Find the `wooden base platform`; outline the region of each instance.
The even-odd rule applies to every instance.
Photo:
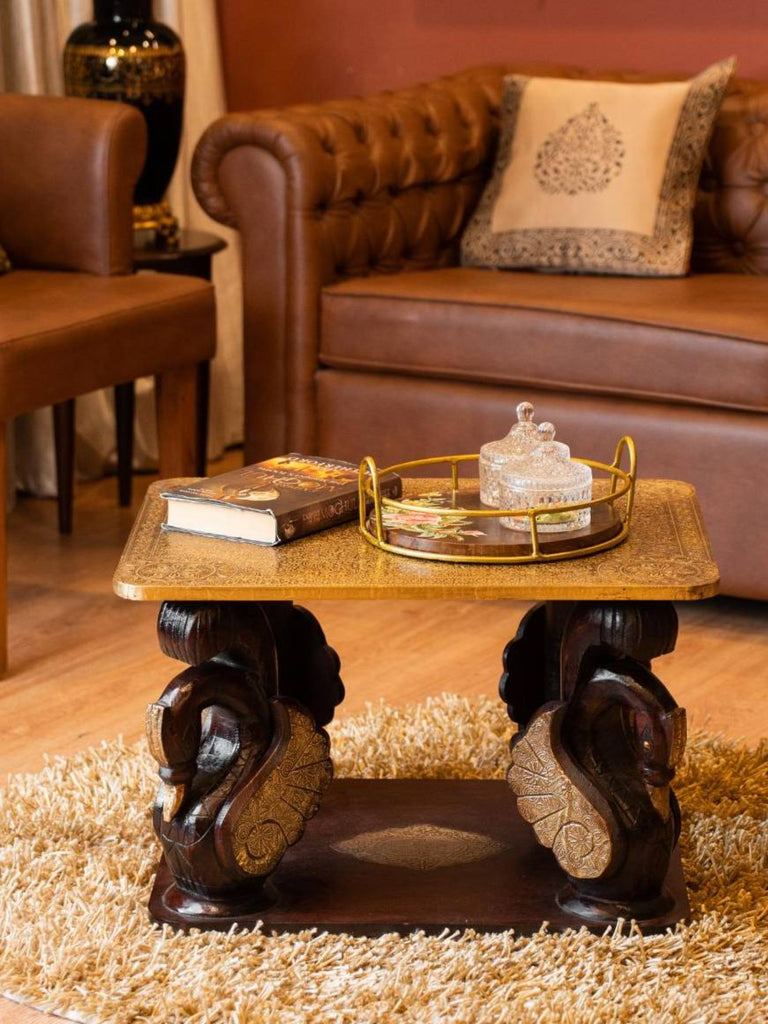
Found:
[[[550,851],[539,846],[531,829],[517,814],[514,796],[504,781],[448,780],[334,780],[316,817],[309,822],[300,843],[290,848],[255,903],[260,909],[234,917],[196,916],[194,902],[179,891],[162,862],[149,903],[151,919],[185,930],[199,926],[228,930],[234,922],[248,929],[261,920],[266,931],[295,932],[314,927],[318,930],[372,936],[393,932],[404,934],[419,930],[432,934],[469,927],[485,933],[513,929],[519,934],[532,934],[545,922],[555,931],[585,926],[600,933],[607,927],[563,911],[557,900],[569,900],[567,881]],[[674,850],[665,886],[673,904],[665,915],[639,923],[645,933],[661,932],[690,914],[678,850]]]

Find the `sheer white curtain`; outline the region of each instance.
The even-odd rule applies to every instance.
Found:
[[[242,324],[238,234],[211,221],[198,206],[189,184],[189,165],[196,141],[207,125],[225,111],[215,0],[154,0],[154,18],[171,26],[181,37],[187,60],[184,129],[177,167],[169,192],[172,208],[184,227],[213,231],[227,240],[228,248],[213,258],[213,278],[217,293],[218,353],[212,365],[209,455],[217,455],[223,448],[242,439]],[[73,27],[92,18],[92,0],[0,0],[0,90],[27,93],[63,94],[61,56],[65,40]],[[77,470],[80,476],[99,476],[115,461],[115,431],[111,389],[77,398]],[[51,410],[41,410],[16,421],[16,463],[19,485],[38,494],[56,494]],[[153,382],[149,378],[136,382],[135,464],[144,468],[156,464]]]

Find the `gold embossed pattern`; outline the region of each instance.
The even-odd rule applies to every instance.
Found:
[[[517,807],[522,818],[531,823],[539,842],[553,851],[561,867],[570,875],[577,878],[594,879],[602,876],[610,864],[613,848],[608,823],[575,786],[562,769],[553,751],[551,736],[554,716],[563,709],[561,705],[534,718],[523,737],[512,749],[512,763],[506,777],[517,798]]]
[[[329,757],[330,743],[326,731],[317,729],[309,716],[293,705],[286,705],[290,729],[290,739],[285,754],[253,796],[238,819],[233,832],[232,843],[235,860],[242,870],[253,876],[266,876],[276,867],[288,846],[293,845],[303,834],[307,821],[317,812],[322,794],[332,778],[332,764]]]
[[[64,72],[69,94],[74,96],[119,99],[135,102],[147,102],[151,100],[176,101],[184,92],[185,56],[180,46],[155,46],[149,49],[134,48],[130,51],[117,47],[72,45],[64,50]],[[113,61],[120,66],[120,75],[113,75],[107,61]]]
[[[332,846],[334,850],[363,861],[423,871],[482,860],[497,855],[507,849],[504,844],[484,834],[448,828],[430,824],[417,824],[412,826],[362,833]]]
[[[693,600],[713,596],[718,590],[718,570],[711,553],[693,488],[689,484],[664,480],[640,480],[637,485],[630,535],[622,545],[603,553],[559,563],[511,565],[457,564],[418,561],[375,550],[359,535],[357,523],[350,523],[274,548],[162,531],[166,505],[159,493],[178,481],[158,482],[150,488],[115,575],[114,586],[120,596],[136,600],[431,599],[614,600]],[[408,480],[405,495],[413,495],[445,485],[446,481]]]

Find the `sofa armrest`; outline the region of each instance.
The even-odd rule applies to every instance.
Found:
[[[228,114],[209,127],[199,142],[191,167],[196,196],[209,214],[220,222],[241,228],[246,204],[268,205],[275,197],[254,193],[246,181],[224,187],[218,171],[229,153],[241,146],[254,146],[270,154],[281,166],[285,179],[284,199],[291,217],[305,221],[304,256],[314,255],[323,268],[324,283],[343,277],[455,263],[457,239],[486,179],[497,135],[501,80],[501,69],[488,67],[405,90],[361,98],[274,110]]]
[[[0,96],[0,240],[15,266],[76,270],[102,275],[131,272],[133,247],[132,216],[133,191],[143,166],[146,149],[146,125],[140,113],[127,105],[108,101],[6,94]]]
[[[227,115],[209,127],[199,142],[192,162],[192,180],[199,202],[213,218],[240,229],[243,251],[247,458],[255,458],[290,449],[314,451],[314,374],[317,367],[320,291],[326,285],[346,277],[450,265],[457,262],[459,237],[487,178],[497,135],[502,69],[487,67],[406,90],[361,99]]]

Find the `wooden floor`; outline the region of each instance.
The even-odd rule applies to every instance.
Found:
[[[111,576],[144,490],[152,477],[136,478],[134,510],[117,509],[114,479],[81,486],[77,494],[74,535],[63,539],[57,534],[55,502],[23,498],[9,520],[10,568],[10,675],[0,683],[0,773],[38,770],[46,753],[65,754],[120,734],[131,741],[141,734],[144,708],[182,666],[158,653],[155,636],[156,606],[119,600],[111,592]],[[310,605],[341,657],[348,697],[338,714],[347,715],[361,710],[367,701],[410,702],[444,691],[495,696],[502,651],[527,605],[504,602],[469,603],[410,602],[314,602]],[[657,662],[655,668],[689,714],[690,723],[753,743],[768,733],[768,604],[722,598],[678,607],[682,626],[676,652]],[[0,999],[0,1024],[40,1024],[49,1018]],[[237,464],[236,453],[210,469],[216,473]]]

